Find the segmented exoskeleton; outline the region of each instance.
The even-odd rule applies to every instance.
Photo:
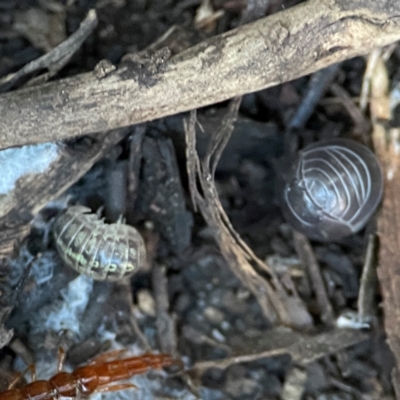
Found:
[[[139,232],[134,228],[119,221],[113,224],[107,224],[102,220],[88,208],[80,206],[73,206],[62,212],[55,220],[53,226],[53,231],[56,247],[63,261],[78,272],[98,280],[117,281],[132,274],[142,267],[146,256],[145,244]]]
[[[179,360],[174,360],[170,355],[164,354],[154,354],[150,353],[139,356],[122,359],[107,360],[107,353],[104,355],[100,355],[98,359],[87,365],[79,367],[70,373],[62,372],[60,361],[57,374],[48,380],[36,380],[20,388],[15,389],[11,388],[4,392],[0,393],[0,400],[36,400],[87,399],[90,394],[98,392],[109,392],[135,388],[134,384],[117,382],[133,377],[134,375],[146,372],[151,369],[160,369],[171,365],[175,363],[181,364]],[[110,352],[110,359],[114,354],[119,352]]]
[[[383,190],[383,177],[381,168],[375,155],[366,147],[354,141],[347,139],[338,138],[315,143],[302,150],[293,165],[283,195],[282,209],[288,221],[296,229],[317,240],[337,240],[359,231],[363,228],[375,211],[381,199]]]

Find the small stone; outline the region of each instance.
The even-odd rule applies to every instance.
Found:
[[[139,308],[143,313],[148,315],[154,317],[156,316],[155,301],[150,291],[146,289],[143,289],[137,292],[138,306]]]
[[[224,319],[224,313],[219,310],[211,306],[209,306],[204,309],[204,315],[207,320],[212,323],[217,324],[221,324]]]

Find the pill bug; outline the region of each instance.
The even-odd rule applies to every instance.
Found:
[[[65,209],[55,220],[53,226],[53,233],[57,250],[64,262],[78,272],[98,280],[117,281],[130,275],[140,269],[144,262],[146,254],[144,241],[136,229],[123,223],[120,218],[117,223],[107,224],[102,220],[88,208],[80,206],[75,206]]]
[[[310,145],[300,152],[288,176],[283,195],[282,210],[288,222],[297,230],[316,240],[337,240],[357,232],[364,227],[376,209],[381,199],[383,190],[383,178],[381,168],[375,155],[366,147],[354,141],[347,139],[333,139]]]

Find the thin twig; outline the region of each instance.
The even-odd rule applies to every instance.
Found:
[[[142,159],[141,155],[143,139],[146,131],[145,127],[140,125],[140,126],[135,127],[135,131],[133,133],[130,137],[130,148],[128,166],[128,184],[127,188],[128,204],[130,205],[128,209],[128,220],[131,221],[133,220],[132,215],[134,209],[134,205],[138,194],[137,191],[139,180],[139,176],[140,166]]]
[[[294,231],[293,235],[296,250],[303,265],[307,268],[314,292],[316,296],[320,311],[321,319],[326,325],[332,327],[334,324],[334,315],[332,306],[325,288],[325,284],[321,272],[320,267],[308,239],[300,232]]]
[[[308,87],[299,106],[288,124],[288,130],[302,129],[305,125],[312,114],[317,104],[318,104],[325,92],[336,76],[340,68],[340,64],[335,64],[313,74],[308,84]]]
[[[289,354],[293,362],[305,366],[328,354],[333,354],[345,348],[359,343],[368,339],[369,335],[363,331],[337,329],[317,335],[306,335],[296,332],[275,328],[276,332],[270,331],[265,335],[252,343],[248,343],[240,348],[234,349],[235,355],[220,360],[200,361],[195,363],[191,370],[193,374],[199,376],[207,369],[212,368],[225,369],[232,365],[249,362],[284,354]]]
[[[152,270],[152,283],[156,304],[156,313],[157,315],[156,324],[159,343],[162,351],[170,354],[177,355],[177,341],[176,322],[169,312],[168,280],[166,275],[165,266],[154,264]]]
[[[65,66],[87,38],[93,31],[96,27],[98,22],[97,16],[95,10],[90,10],[86,18],[82,22],[79,28],[66,40],[56,47],[51,51],[26,65],[18,71],[8,75],[0,79],[0,93],[9,90],[22,79],[26,76],[43,69],[49,69],[47,73],[40,76],[39,79],[35,79],[36,84],[45,82],[55,75],[60,70]]]
[[[194,205],[198,207],[207,223],[211,229],[223,255],[231,269],[256,297],[266,318],[273,322],[277,321],[289,325],[296,325],[296,320],[288,313],[288,295],[273,272],[267,265],[257,258],[249,247],[240,237],[231,224],[221,204],[214,181],[214,172],[220,155],[228,140],[233,129],[233,125],[236,118],[240,99],[234,99],[230,105],[227,113],[221,124],[221,128],[210,141],[207,154],[200,163],[196,150],[195,112],[191,113],[190,120],[184,122],[187,147],[187,166],[191,195]],[[262,270],[269,273],[269,279],[265,279],[257,271],[251,263],[259,264]],[[197,178],[200,185],[201,191],[197,185]]]
[[[369,135],[370,129],[370,125],[368,121],[360,110],[356,105],[346,90],[342,87],[334,83],[330,85],[330,89],[335,96],[340,99],[341,103],[348,113],[352,119],[354,124],[354,134],[361,137],[364,144],[369,145],[371,140]]]
[[[375,305],[375,299],[377,282],[376,269],[377,258],[376,260],[377,240],[375,234],[371,234],[369,237],[362,274],[360,282],[360,289],[357,303],[358,307],[358,314],[360,321],[365,321],[372,318],[376,314]]]

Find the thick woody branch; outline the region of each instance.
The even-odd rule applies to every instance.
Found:
[[[108,75],[101,77],[94,72],[10,93],[0,96],[0,148],[31,143],[59,140],[79,135],[112,129],[158,118],[216,103],[243,94],[263,89],[305,75],[332,64],[359,55],[366,54],[376,47],[389,44],[400,39],[400,2],[396,0],[311,0],[300,5],[212,38],[189,49],[166,61],[161,57],[153,57],[145,61],[136,59],[121,65]]]

